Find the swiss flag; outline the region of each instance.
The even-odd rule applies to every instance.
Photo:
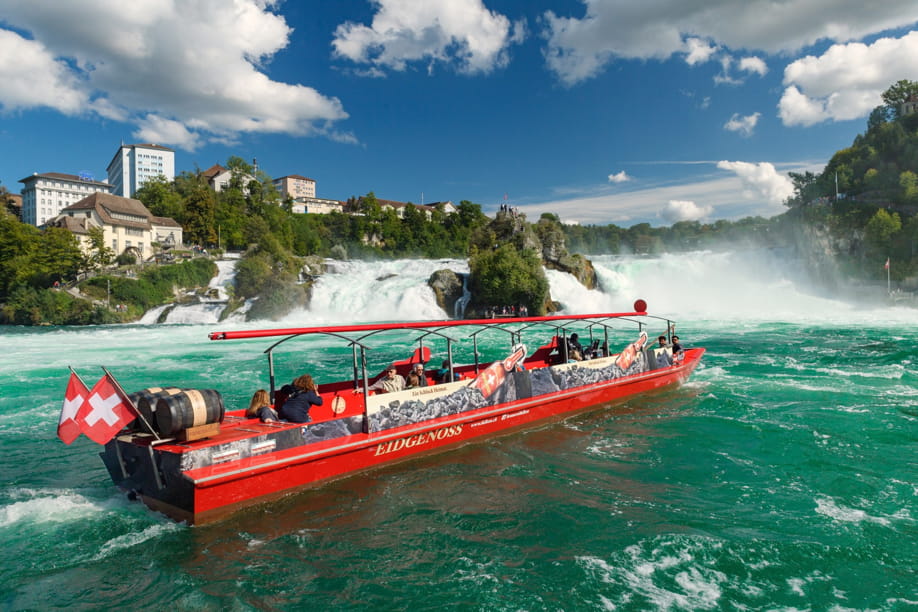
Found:
[[[76,419],[82,431],[91,439],[100,444],[105,444],[109,441],[126,425],[133,420],[136,416],[131,403],[120,391],[120,387],[107,372],[93,387],[78,413]]]
[[[69,445],[81,434],[81,427],[77,419],[78,413],[89,394],[88,390],[85,385],[75,372],[71,371],[70,378],[67,386],[61,411],[57,434],[62,441]]]

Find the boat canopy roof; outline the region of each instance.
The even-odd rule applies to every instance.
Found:
[[[209,333],[210,340],[227,340],[315,334],[341,334],[387,330],[436,329],[477,325],[489,327],[514,323],[559,323],[581,321],[597,323],[613,319],[620,319],[637,316],[655,318],[644,310],[636,310],[630,312],[556,315],[550,316],[516,317],[431,321],[420,321],[340,325],[254,330],[221,331]]]

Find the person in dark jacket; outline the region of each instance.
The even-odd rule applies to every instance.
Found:
[[[318,393],[318,389],[310,375],[304,374],[292,382],[293,389],[280,409],[279,414],[281,418],[294,423],[306,423],[311,421],[309,413],[311,406],[315,405],[319,406],[323,405],[323,399]]]

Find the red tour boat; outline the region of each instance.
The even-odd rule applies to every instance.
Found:
[[[311,423],[267,422],[245,417],[245,410],[225,411],[220,394],[214,390],[147,389],[129,396],[139,417],[105,444],[101,456],[115,484],[129,491],[150,507],[176,519],[197,524],[214,521],[238,509],[275,498],[315,484],[426,453],[430,453],[601,406],[621,398],[679,384],[688,378],[704,354],[704,348],[687,348],[679,355],[659,354],[667,349],[646,347],[647,327],[655,321],[671,335],[674,322],[647,314],[644,300],[636,301],[633,312],[598,314],[333,326],[210,333],[211,340],[277,338],[266,350],[272,401],[275,397],[274,350],[284,342],[321,335],[337,339],[352,349],[352,379],[330,382],[317,375],[323,405],[310,408]],[[390,393],[366,391],[373,376],[368,376],[367,351],[392,341],[392,334],[418,344],[410,357],[394,364],[402,376],[418,362],[424,363],[428,385]],[[478,363],[480,334],[499,334],[505,332],[510,346],[504,357],[490,363]],[[573,361],[568,342],[570,329],[590,338],[583,360]],[[429,364],[432,345],[448,362],[440,383],[434,377],[438,369]],[[453,358],[457,343],[470,344],[470,363],[456,365]],[[524,341],[537,338],[551,340],[528,354]],[[625,347],[618,353],[609,352],[610,341]],[[390,366],[386,361],[371,371],[376,373]]]

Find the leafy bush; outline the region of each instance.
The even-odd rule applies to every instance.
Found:
[[[117,316],[106,308],[94,305],[86,300],[77,299],[64,292],[47,289],[37,289],[29,287],[19,287],[10,297],[0,310],[0,322],[7,324],[26,325],[79,325],[113,323],[118,321]]]
[[[504,244],[494,250],[479,251],[470,258],[469,263],[471,274],[470,283],[476,306],[482,309],[491,306],[516,305],[526,305],[531,314],[545,314],[545,306],[549,293],[549,286],[540,259],[534,250],[528,249],[519,250],[511,244]]]

